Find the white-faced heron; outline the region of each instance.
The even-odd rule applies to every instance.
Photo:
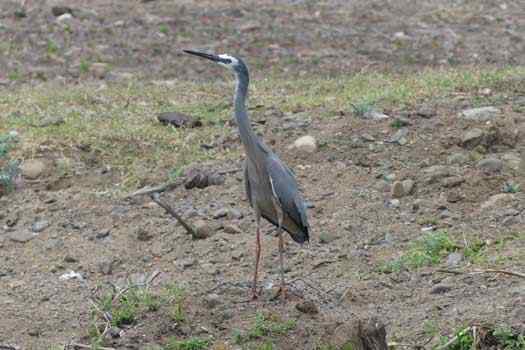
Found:
[[[279,239],[281,291],[281,298],[285,300],[285,288],[283,258],[284,245],[282,232],[283,228],[289,233],[293,240],[301,244],[309,241],[309,230],[304,199],[299,191],[297,183],[293,173],[256,135],[253,130],[246,109],[246,101],[249,83],[249,74],[247,66],[240,58],[224,54],[216,55],[190,50],[184,50],[184,52],[208,59],[230,69],[235,75],[237,81],[234,100],[235,117],[239,129],[240,137],[245,149],[247,157],[245,163],[244,172],[245,188],[248,199],[255,212],[257,225],[256,234],[255,270],[254,274],[252,295],[254,299],[258,297],[257,288],[257,279],[261,249],[260,240],[260,222],[261,216],[277,227]]]

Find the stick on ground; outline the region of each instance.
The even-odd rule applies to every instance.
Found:
[[[185,229],[188,233],[192,235],[192,237],[196,237],[196,231],[194,227],[190,224],[183,220],[181,216],[176,213],[173,208],[166,203],[160,200],[160,198],[159,193],[155,192],[150,195],[150,196],[153,201],[160,206],[168,213],[176,219]]]

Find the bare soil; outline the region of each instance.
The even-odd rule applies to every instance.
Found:
[[[525,192],[501,193],[506,181],[524,184],[523,169],[509,166],[490,173],[478,167],[478,159],[523,153],[525,129],[525,77],[517,77],[487,90],[459,92],[450,101],[427,100],[409,110],[387,110],[386,115],[405,116],[410,122],[405,145],[386,142],[398,129],[391,126],[393,120],[375,121],[353,117],[351,110],[329,119],[314,114],[308,132],[322,144],[316,153],[304,156],[286,147],[305,130],[278,130],[280,113],[253,112],[267,120],[259,129],[279,155],[292,167],[310,204],[312,242],[303,248],[288,240],[286,247],[287,278],[292,292],[285,306],[271,298],[278,280],[277,240],[272,227],[265,222],[261,282],[263,294],[259,301],[248,302],[253,264],[255,221],[244,194],[241,172],[227,175],[225,185],[187,191],[179,188],[162,196],[181,213],[193,213],[219,228],[209,239],[193,240],[160,208],[143,196],[132,199],[107,198],[101,188],[122,181],[118,176],[105,177],[96,166],[81,180],[58,183],[46,174],[26,184],[24,189],[0,198],[0,343],[19,349],[47,349],[72,342],[87,344],[92,306],[88,300],[98,287],[159,272],[151,287],[155,292],[174,282],[186,288],[186,321],[177,324],[162,310],[145,314],[138,322],[123,328],[119,337],[106,339],[105,346],[121,349],[145,349],[147,345],[164,344],[170,336],[212,338],[215,349],[248,348],[254,344],[235,345],[234,329],[248,330],[258,311],[298,323],[287,335],[268,338],[277,349],[315,349],[332,341],[338,323],[375,314],[387,325],[388,341],[431,347],[440,340],[429,328],[436,327],[439,334],[449,335],[468,324],[508,325],[525,330],[525,279],[496,273],[454,274],[438,271],[447,268],[446,257],[437,265],[383,274],[378,267],[402,255],[430,224],[445,231],[463,248],[474,241],[484,242],[482,261],[465,260],[459,263],[460,272],[492,268],[525,272]],[[236,53],[248,59],[255,79],[270,75],[338,75],[379,70],[416,71],[426,66],[501,65],[525,65],[525,20],[522,1],[478,1],[474,2],[396,1],[147,1],[67,1],[74,18],[60,22],[50,11],[59,1],[25,1],[25,17],[14,16],[21,3],[3,0],[0,5],[0,79],[5,87],[57,79],[75,85],[92,79],[123,80],[130,76],[156,80],[217,79],[217,70],[183,57],[179,49],[189,47]],[[472,122],[458,117],[459,112],[480,100],[502,110],[495,121]],[[464,133],[475,126],[492,136],[484,147],[473,150],[461,145]],[[41,217],[51,225],[25,244],[8,237],[32,231],[30,225]],[[415,181],[415,189],[392,204],[392,182],[407,179]],[[219,208],[235,208],[243,214],[242,219],[212,218]],[[302,300],[313,300],[321,313],[311,316],[295,309]],[[99,61],[107,64],[108,72],[99,78],[91,66]],[[464,163],[450,164],[449,156],[460,151],[468,155]],[[213,164],[216,169],[239,168],[240,160]],[[206,299],[212,291],[220,295],[220,303],[211,309]],[[435,165],[445,166],[449,174],[430,179]],[[234,223],[243,233],[229,234],[219,227]],[[82,274],[83,280],[58,278],[71,270]],[[456,185],[445,184],[449,177],[462,178]],[[39,156],[45,158],[45,146]]]

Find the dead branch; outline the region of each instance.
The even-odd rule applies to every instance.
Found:
[[[456,275],[463,274],[470,274],[491,273],[499,273],[512,276],[523,278],[525,278],[525,274],[520,273],[512,271],[503,270],[495,269],[475,270],[471,271],[445,270],[447,269],[438,269],[437,272],[456,274]]]
[[[182,179],[178,181],[165,183],[165,184],[154,186],[147,186],[136,191],[126,196],[125,199],[128,199],[136,196],[145,195],[150,195],[154,193],[161,193],[166,191],[170,191],[183,184],[183,183]]]
[[[73,347],[73,348],[88,349],[92,349],[92,346],[90,345],[86,345],[78,343],[73,343],[69,345]],[[100,346],[96,348],[100,350],[116,350],[115,348],[105,347],[100,347]]]
[[[196,237],[197,236],[195,228],[190,224],[186,223],[187,222],[183,220],[181,216],[176,213],[173,208],[166,203],[160,200],[160,198],[159,193],[155,192],[150,195],[150,196],[153,201],[160,206],[169,214],[175,218],[185,229],[188,233],[192,235],[192,237]]]

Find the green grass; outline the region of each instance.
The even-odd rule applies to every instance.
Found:
[[[52,152],[76,157],[93,167],[109,167],[119,179],[118,186],[102,189],[115,194],[129,191],[145,185],[167,180],[170,169],[179,169],[196,162],[239,159],[241,148],[224,150],[217,148],[206,150],[201,147],[202,143],[211,144],[222,136],[236,135],[236,129],[224,127],[226,121],[231,119],[233,81],[229,75],[225,74],[208,83],[199,83],[192,81],[174,81],[168,85],[149,83],[138,79],[127,83],[107,83],[107,87],[100,89],[98,84],[88,83],[66,87],[50,82],[36,86],[22,85],[3,92],[0,98],[0,134],[13,129],[21,131],[24,147],[18,158],[32,157],[43,143]],[[282,76],[253,81],[250,92],[250,105],[276,106],[284,112],[304,110],[323,118],[338,115],[340,111],[352,111],[356,105],[360,113],[373,107],[379,110],[411,108],[422,102],[434,103],[455,98],[455,93],[460,92],[474,96],[480,88],[498,88],[504,94],[507,79],[525,72],[523,68],[429,70],[415,74],[391,74],[365,73],[331,79],[317,77],[286,80]],[[176,110],[199,118],[205,123],[203,127],[192,129],[177,129],[160,124],[156,119],[157,113]],[[63,116],[65,124],[41,128],[34,126],[41,118],[54,115]],[[79,66],[80,74],[89,73],[90,62],[83,58]],[[14,71],[10,79],[20,79],[19,73]],[[256,109],[253,114],[265,112]]]
[[[8,193],[14,190],[15,186],[15,181],[16,177],[20,174],[19,162],[11,157],[9,153],[14,149],[16,144],[18,143],[18,139],[17,135],[10,133],[5,134],[0,134],[0,195],[3,192]]]
[[[464,327],[455,332],[453,336],[449,337],[441,337],[441,345],[451,343],[447,346],[446,350],[470,350],[479,348],[479,342],[484,343],[489,343],[492,347],[503,350],[521,350],[525,349],[525,334],[516,332],[506,325],[502,325],[493,329],[485,329],[483,333],[478,333],[478,339],[476,340],[474,336],[472,327]],[[479,338],[480,334],[484,334],[480,340]]]
[[[184,305],[186,296],[185,290],[176,284],[170,284],[166,286],[164,298],[168,304],[170,308],[169,312],[169,316],[172,320],[176,322],[181,323],[185,322],[187,319]]]
[[[208,340],[197,338],[192,338],[184,340],[178,340],[174,337],[169,340],[167,344],[164,348],[164,350],[201,350],[208,349],[209,345],[210,345]]]
[[[253,325],[247,330],[243,332],[239,330],[234,330],[233,334],[233,338],[236,344],[242,344],[253,340],[262,339],[266,337],[272,337],[285,335],[290,331],[296,328],[296,320],[288,320],[284,321],[275,316],[270,315],[266,315],[262,313],[257,313]]]
[[[422,238],[411,244],[411,245],[408,251],[400,257],[394,260],[384,263],[379,267],[379,271],[386,273],[398,272],[404,269],[415,269],[439,263],[444,256],[453,251],[457,250],[458,246],[454,243],[446,231],[436,231],[425,234]]]

